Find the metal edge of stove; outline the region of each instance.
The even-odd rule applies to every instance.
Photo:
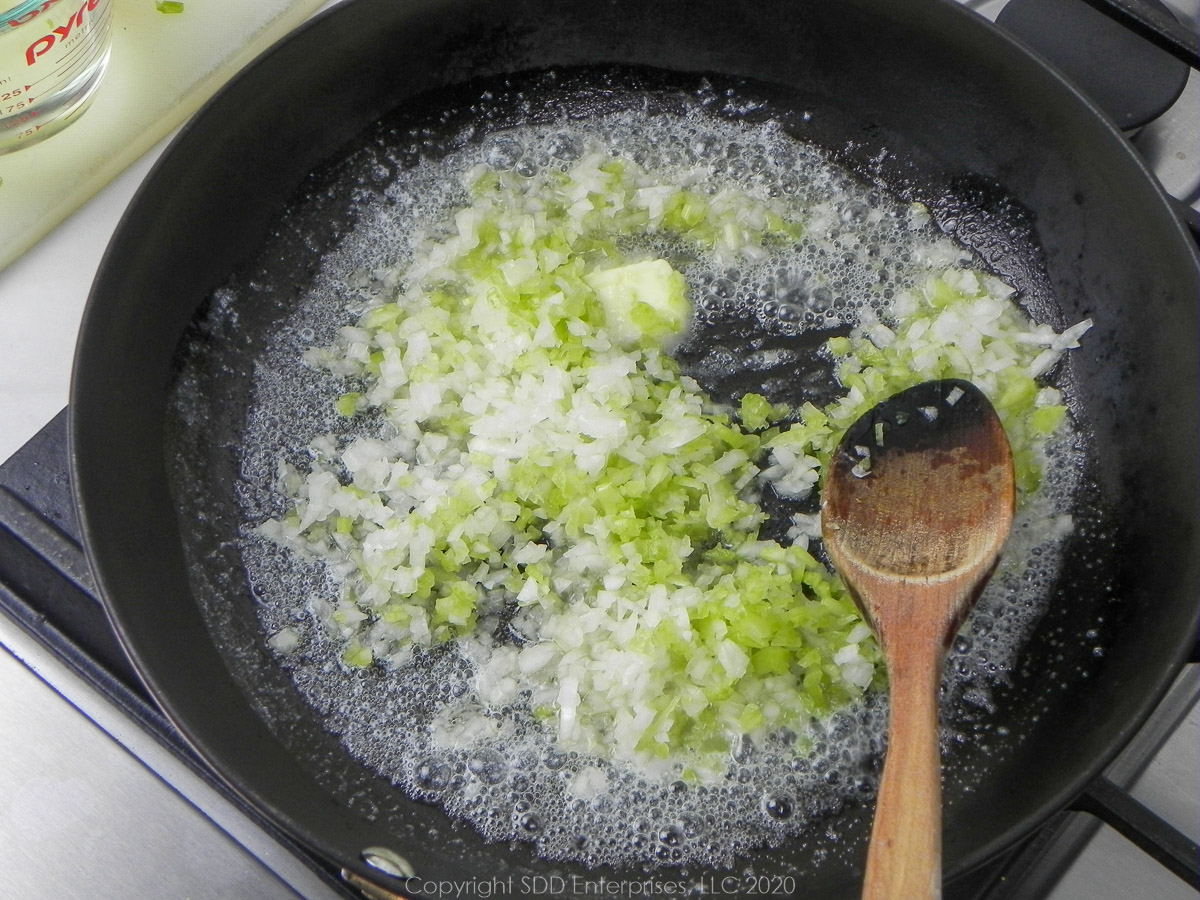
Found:
[[[1156,176],[1169,196],[1174,198],[1184,207],[1200,212],[1200,94],[1200,72],[1193,70],[1190,74],[1182,94],[1166,113],[1143,127],[1129,131],[1125,135]],[[1186,27],[1195,30],[1200,14],[1200,2],[1196,0],[1161,0]],[[1009,0],[957,0],[960,4],[994,23]]]
[[[273,877],[302,898],[353,898],[331,874],[321,871],[313,861],[303,858],[302,851],[281,839],[213,783],[211,775],[205,776],[180,755],[171,751],[149,731],[77,673],[67,664],[7,616],[0,615],[0,650],[6,650],[21,663],[206,819],[212,823],[261,865],[265,877]]]

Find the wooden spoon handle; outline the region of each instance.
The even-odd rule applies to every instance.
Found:
[[[935,641],[924,647],[917,642],[894,654],[889,666],[890,708],[888,748],[877,802],[864,883],[863,900],[922,900],[941,897],[942,812],[938,706],[942,653]]]

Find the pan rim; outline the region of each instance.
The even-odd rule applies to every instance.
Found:
[[[71,407],[95,390],[93,366],[88,362],[98,353],[88,341],[95,331],[94,321],[105,314],[105,288],[120,260],[122,236],[138,227],[138,220],[177,156],[187,153],[192,141],[203,131],[209,118],[220,115],[220,105],[246,88],[261,60],[285,51],[302,34],[314,34],[328,19],[340,15],[353,4],[343,4],[324,11],[263,54],[210,101],[201,112],[181,130],[139,188],[104,255],[84,312],[71,387]],[[80,477],[85,468],[90,438],[83,423],[71,416],[69,443],[73,489],[91,569],[102,597],[107,615],[136,669],[175,726],[211,767],[238,791],[246,787],[227,771],[225,761],[213,757],[202,735],[193,733],[191,723],[178,717],[169,698],[159,690],[152,670],[130,641],[131,634],[119,610],[109,600],[112,583],[105,567],[107,561],[94,556],[92,548],[104,526],[91,504],[88,476]],[[1086,784],[1090,783],[1136,732],[1169,689],[1190,651],[1190,645],[1182,642],[1173,655],[1172,671],[1164,672],[1138,720],[1126,722],[1109,743],[1109,752],[1086,768],[1038,809],[1034,817],[1040,823],[1069,803]],[[1036,65],[1059,81],[1062,90],[1082,102],[1110,132],[1113,139],[1124,142],[1115,126],[1068,82],[1011,37],[1000,33],[1015,51],[1026,54],[1028,65]],[[970,871],[1013,844],[1030,830],[1015,828],[969,856],[958,866],[958,875]],[[1157,196],[1158,202],[1169,211],[1166,194],[1131,148],[1127,155]],[[1193,281],[1200,282],[1200,260],[1182,224],[1172,215],[1177,239],[1186,242],[1192,258]],[[322,839],[291,822],[289,828],[328,857],[340,856]],[[256,808],[277,814],[277,807],[256,794],[247,797]],[[939,0],[940,6],[955,10],[954,15],[974,15],[951,0]],[[1200,608],[1191,618],[1192,635],[1200,624]],[[378,873],[364,866],[360,873],[378,879]]]

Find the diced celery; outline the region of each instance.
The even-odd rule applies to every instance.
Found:
[[[374,659],[372,651],[355,641],[348,645],[342,654],[342,661],[348,665],[355,668],[364,668],[370,665]]]
[[[1054,433],[1064,420],[1067,412],[1066,406],[1060,405],[1051,405],[1035,409],[1031,414],[1030,419],[1031,427],[1039,434],[1048,435]]]
[[[998,306],[988,279],[959,269],[934,277],[903,300],[904,317],[827,340],[843,395],[832,403],[789,410],[751,391],[732,409],[714,403],[664,351],[688,326],[691,310],[685,278],[664,259],[628,258],[637,235],[665,229],[674,243],[754,259],[803,230],[768,204],[727,187],[712,195],[661,185],[634,163],[597,152],[564,171],[550,168],[533,178],[481,169],[449,230],[418,247],[404,288],[339,334],[337,346],[306,357],[352,379],[334,406],[347,419],[370,408],[387,422],[386,437],[346,452],[332,436],[317,450],[311,477],[292,471],[285,480],[294,505],[275,530],[347,571],[347,598],[331,618],[349,633],[342,660],[358,668],[395,655],[381,644],[429,646],[462,638],[491,641],[497,610],[514,608],[531,645],[549,653],[507,673],[533,695],[532,714],[552,728],[569,719],[579,747],[660,758],[691,748],[710,765],[739,733],[802,724],[859,696],[832,658],[862,621],[845,586],[804,548],[761,539],[765,513],[754,500],[766,479],[782,497],[811,490],[845,428],[874,403],[921,380],[949,375],[979,379],[1009,429],[1022,491],[1035,490],[1040,474],[1036,444],[1061,427],[1067,412],[1030,372],[1048,341],[1007,298]],[[619,707],[643,717],[618,739],[614,711]],[[866,667],[879,663],[878,648],[869,636],[856,645]]]
[[[341,395],[336,402],[336,409],[341,416],[348,418],[354,416],[358,411],[360,402],[362,401],[362,394],[357,392],[348,392]]]

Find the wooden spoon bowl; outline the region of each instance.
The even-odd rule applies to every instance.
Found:
[[[888,751],[878,797],[863,890],[866,900],[917,900],[941,896],[941,776],[938,705],[943,656],[994,568],[1010,530],[1015,508],[1015,484],[1011,448],[994,408],[978,388],[962,379],[925,382],[891,397],[862,416],[845,434],[834,456],[822,498],[822,531],[826,550],[879,639],[891,682]]]

